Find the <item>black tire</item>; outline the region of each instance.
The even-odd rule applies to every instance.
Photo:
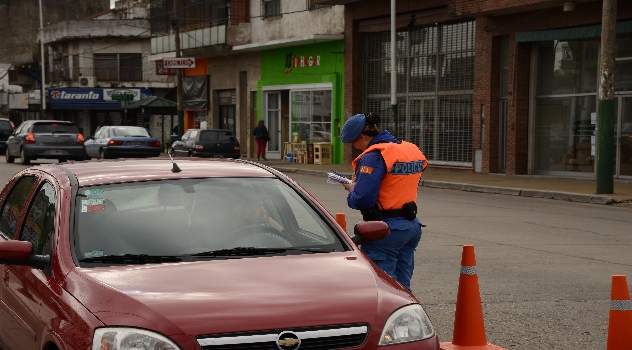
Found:
[[[65,158],[59,158],[58,161],[58,163],[62,163],[67,162],[67,159]]]
[[[7,151],[6,149],[5,155],[6,163],[14,163],[15,157],[9,155],[8,149]]]
[[[99,159],[106,159],[108,158],[106,154],[104,149],[100,149],[99,154]]]
[[[29,165],[31,160],[29,157],[26,157],[24,149],[22,148],[20,153],[21,163],[23,165]]]

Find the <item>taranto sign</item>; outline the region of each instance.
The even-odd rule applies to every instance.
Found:
[[[195,64],[196,64],[195,58],[177,57],[179,58],[163,58],[163,67],[166,68],[195,68]]]

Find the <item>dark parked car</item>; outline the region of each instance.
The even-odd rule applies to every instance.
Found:
[[[3,272],[0,315],[0,348],[8,350],[162,349],[167,350],[234,349],[338,349],[439,350],[439,341],[431,322],[416,297],[363,255],[354,241],[387,237],[389,230],[384,221],[362,222],[354,226],[358,237],[354,240],[337,224],[334,217],[293,180],[275,170],[244,160],[208,159],[177,159],[177,167],[164,157],[43,165],[27,168],[15,175],[0,194],[0,268]]]
[[[240,144],[230,130],[216,129],[205,130],[197,129],[190,129],[185,132],[180,140],[173,143],[171,149],[172,156],[188,157],[232,158],[236,159],[240,158]]]
[[[125,157],[133,158],[146,157],[156,157],[160,155],[161,151],[161,145],[160,141],[149,134],[148,130],[142,127],[134,126],[103,126],[97,130],[93,138],[89,139],[85,142],[85,146],[88,158],[94,157],[103,159]]]
[[[61,163],[70,160],[82,160],[86,159],[84,143],[84,137],[79,131],[75,124],[68,121],[46,120],[30,120],[24,122],[17,127],[8,139],[6,144],[7,148],[5,155],[7,163],[13,163],[15,158],[21,158],[21,163],[25,165],[29,164],[31,160],[40,158],[49,159],[58,159]]]
[[[14,125],[9,119],[5,118],[0,118],[0,154],[4,154],[6,149],[6,142],[9,137],[13,132],[14,128]]]

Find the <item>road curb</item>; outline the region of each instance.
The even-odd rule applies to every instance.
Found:
[[[458,190],[461,191],[497,194],[538,198],[560,200],[582,203],[609,205],[620,203],[621,202],[609,196],[552,191],[503,187],[479,185],[438,181],[433,180],[422,180],[420,184],[423,187]],[[312,175],[322,175],[327,173],[325,171],[294,168],[277,167],[271,166],[277,170],[286,173],[300,173]],[[344,176],[351,177],[351,173],[343,173]]]

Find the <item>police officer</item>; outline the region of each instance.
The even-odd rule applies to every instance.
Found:
[[[380,131],[377,125],[381,119],[375,114],[357,114],[349,118],[344,124],[341,135],[343,143],[349,143],[363,152],[353,161],[354,183],[342,185],[349,191],[347,201],[350,208],[360,210],[365,221],[384,221],[390,228],[390,235],[382,240],[361,244],[361,250],[383,270],[411,291],[410,282],[414,267],[414,253],[421,238],[421,222],[416,218],[417,208],[416,204],[417,192],[422,172],[427,165],[426,158],[416,145],[396,138],[386,130]]]

